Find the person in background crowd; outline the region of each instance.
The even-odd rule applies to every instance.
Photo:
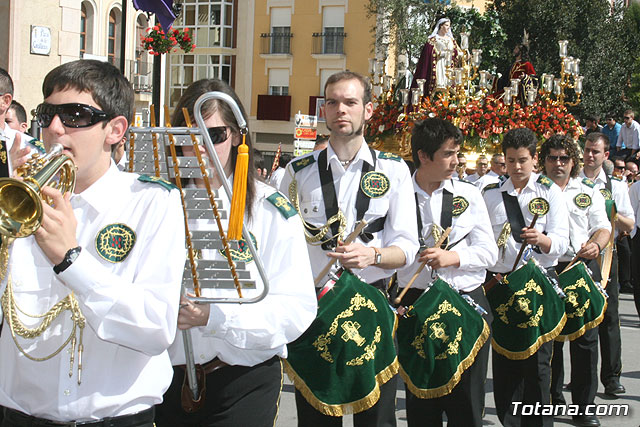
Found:
[[[593,132],[600,132],[602,128],[602,126],[598,124],[599,118],[599,117],[595,115],[588,115],[585,120],[586,126],[585,136]]]
[[[22,105],[13,99],[9,108],[6,113],[5,118],[5,123],[10,127],[15,130],[19,132],[26,133],[28,126],[26,111]]]
[[[283,178],[284,177],[286,165],[292,160],[291,154],[285,153],[281,153],[279,161],[278,168],[273,172],[269,178],[269,184],[275,188],[278,189]]]
[[[484,175],[477,180],[474,184],[481,190],[485,187],[490,184],[499,183],[506,180],[505,173],[506,175],[506,165],[504,155],[501,153],[497,153],[492,156],[490,166],[490,170]]]
[[[612,155],[618,155],[617,148],[617,142],[621,127],[621,125],[616,122],[615,115],[612,113],[608,113],[605,117],[605,126],[602,127],[601,132],[609,138],[610,144],[609,150]],[[624,145],[620,148],[624,150],[626,147]]]
[[[627,155],[637,157],[638,151],[640,147],[640,124],[634,120],[634,113],[631,109],[624,112],[624,124],[620,130],[616,145],[618,151],[623,151]],[[625,150],[621,150],[623,146],[627,146]]]
[[[625,179],[629,184],[630,185],[634,183],[636,181],[638,173],[638,164],[634,161],[629,160],[625,164],[625,171],[624,173]]]
[[[613,158],[613,175],[621,180],[624,179],[625,173],[625,161],[623,157],[617,157]]]
[[[489,168],[489,161],[485,155],[481,154],[476,161],[476,172],[468,176],[467,179],[469,182],[474,183],[480,178],[486,174]]]
[[[466,180],[468,176],[466,171],[467,169],[467,161],[466,157],[463,153],[459,152],[457,155],[458,163],[456,167],[454,177],[456,177],[463,180]]]
[[[266,181],[269,170],[267,168],[263,154],[260,150],[253,148],[253,157],[258,179],[264,182]]]

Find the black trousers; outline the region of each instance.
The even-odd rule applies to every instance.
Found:
[[[597,390],[598,384],[597,374],[598,354],[598,328],[593,328],[588,330],[580,337],[570,342],[570,357],[571,371],[570,375],[572,404],[579,405],[582,410],[586,405],[593,404]],[[551,385],[552,395],[552,399],[555,403],[564,404],[565,400],[562,393],[564,378],[563,351],[564,342],[559,341],[555,341],[552,363],[552,380]]]
[[[413,427],[423,426],[436,427],[443,425],[443,412],[446,413],[449,427],[481,427],[483,423],[483,418],[485,403],[485,386],[487,375],[490,345],[491,337],[487,341],[477,355],[474,362],[463,374],[460,381],[450,394],[435,399],[420,399],[406,388],[406,406],[408,426]],[[477,303],[486,310],[487,314],[483,316],[490,327],[493,317],[490,306],[483,287],[479,287],[467,293]]]
[[[632,266],[632,281],[634,300],[637,313],[640,318],[640,228],[636,228],[636,233],[632,241],[632,248],[631,252],[632,260],[631,264]]]
[[[632,261],[631,242],[630,237],[624,236],[616,240],[616,245],[618,257],[618,283],[623,286],[627,286],[631,284],[632,277],[631,275]]]
[[[550,393],[551,379],[551,360],[553,352],[553,342],[547,342],[541,346],[537,352],[525,360],[511,360],[492,349],[492,363],[494,382],[494,396],[498,418],[505,427],[514,427],[553,426],[553,416],[527,416],[521,415],[522,404],[518,407],[518,411],[514,415],[514,407],[511,402],[520,402],[524,405],[534,405],[538,402],[542,405],[551,403]]]
[[[367,410],[353,415],[353,423],[354,427],[396,427],[395,403],[398,375],[396,375],[386,383],[380,387],[380,397],[377,403]],[[298,427],[338,427],[342,426],[342,417],[335,417],[322,414],[309,404],[299,391],[296,388],[295,395],[298,423]]]
[[[163,402],[156,406],[156,427],[214,426],[219,427],[256,426],[274,427],[277,414],[283,378],[282,362],[277,356],[253,367],[239,366],[227,366],[214,371],[206,376],[206,394],[204,406],[196,413],[188,414],[181,408],[181,392],[185,371],[179,367],[174,367],[174,376],[170,387],[165,394]]]
[[[614,379],[619,379],[622,370],[621,349],[621,338],[619,312],[619,301],[618,264],[618,260],[616,252],[614,252],[612,261],[610,282],[605,289],[609,296],[608,301],[608,305],[602,323],[598,326],[599,332],[601,359],[600,380],[605,387]]]

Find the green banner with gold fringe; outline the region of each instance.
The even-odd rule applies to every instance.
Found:
[[[542,344],[556,338],[564,327],[566,320],[564,301],[559,297],[545,274],[531,261],[513,272],[489,291],[487,296],[491,306],[494,318],[492,325],[492,346],[499,353],[512,360],[523,360],[534,354]]]
[[[398,357],[400,364],[400,374],[413,394],[423,399],[436,398],[449,394],[458,383],[463,372],[472,365],[478,352],[489,338],[490,333],[489,326],[479,313],[442,279],[438,278],[426,292],[419,297],[400,320],[397,333],[398,339]]]
[[[398,364],[393,337],[396,326],[396,316],[389,306],[386,298],[378,289],[363,282],[346,270],[329,292],[319,300],[317,317],[307,331],[299,338],[288,346],[288,357],[284,366],[295,386],[312,406],[325,415],[340,416],[351,413],[358,413],[370,408],[378,401],[380,394],[379,387],[397,374]]]
[[[600,291],[591,278],[584,263],[579,261],[568,270],[559,275],[559,284],[567,296],[565,300],[565,308],[567,321],[557,340],[573,340],[583,335],[585,331],[597,326],[602,322],[607,305],[607,301],[605,297]]]

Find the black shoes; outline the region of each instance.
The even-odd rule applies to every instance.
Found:
[[[584,427],[597,427],[601,425],[598,419],[595,415],[574,415],[572,417],[574,425]]]
[[[617,395],[626,393],[626,390],[624,386],[620,384],[619,380],[617,378],[613,378],[605,387],[605,393],[606,395],[615,397]]]

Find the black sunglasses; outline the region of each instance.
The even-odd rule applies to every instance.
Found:
[[[625,166],[614,166],[614,169],[619,170],[624,170],[625,168]]]
[[[213,144],[217,144],[223,142],[227,140],[229,136],[229,126],[217,126],[208,128],[208,132],[210,137]]]
[[[626,120],[631,119],[631,117],[629,116],[624,116],[625,121]]]
[[[570,156],[563,156],[547,155],[546,158],[546,160],[551,162],[554,163],[560,160],[561,164],[565,164],[570,160]]]
[[[40,127],[45,128],[49,127],[54,117],[57,115],[64,126],[72,128],[82,128],[91,126],[102,121],[111,119],[110,115],[96,108],[89,105],[77,103],[60,104],[56,105],[47,103],[41,103],[36,110],[37,120]]]

